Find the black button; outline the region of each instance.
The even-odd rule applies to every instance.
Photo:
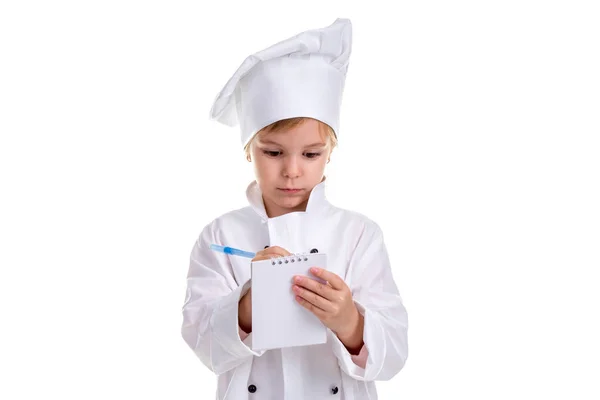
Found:
[[[251,393],[255,393],[257,389],[255,385],[249,385],[248,387],[248,391]]]
[[[331,389],[331,390],[334,395],[338,393],[338,387],[336,386]]]
[[[270,246],[267,245],[263,248],[266,249]]]
[[[310,253],[318,253],[318,250],[315,248],[314,248],[310,250]]]

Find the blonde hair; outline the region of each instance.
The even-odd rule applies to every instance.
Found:
[[[250,151],[252,142],[259,136],[263,136],[271,132],[280,131],[293,128],[299,125],[305,121],[313,118],[305,117],[296,117],[294,118],[284,119],[275,122],[263,128],[253,136],[244,148],[247,160],[250,161]],[[319,124],[319,131],[323,138],[323,131],[325,134],[325,139],[329,141],[330,149],[333,150],[337,145],[337,137],[333,129],[329,125],[318,120],[316,120]]]

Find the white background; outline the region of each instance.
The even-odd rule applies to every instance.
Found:
[[[381,399],[600,399],[599,291],[600,243],[600,114],[600,15],[592,1],[421,1],[417,2],[279,1],[212,1],[117,1],[3,1],[0,7],[0,215],[1,399],[213,399],[217,380],[185,344],[179,333],[189,254],[202,227],[220,214],[246,205],[245,188],[253,177],[252,165],[245,161],[237,132],[207,119],[214,97],[246,56],[307,29],[325,27],[341,16],[352,19],[355,37],[342,112],[340,143],[326,171],[330,179],[328,198],[335,205],[365,213],[383,227],[398,285],[409,313],[409,360],[393,381],[377,383]]]

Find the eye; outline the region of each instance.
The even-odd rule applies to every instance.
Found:
[[[321,153],[317,153],[313,152],[311,153],[305,153],[306,157],[310,159],[319,157]]]
[[[279,151],[275,151],[263,150],[263,153],[271,157],[275,157],[277,156],[282,153]]]

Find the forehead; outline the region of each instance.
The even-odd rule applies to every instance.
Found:
[[[278,144],[284,146],[303,146],[319,144],[325,145],[327,143],[326,139],[326,135],[322,126],[319,122],[312,120],[307,120],[291,128],[281,130],[262,132],[257,136],[257,141],[264,144]]]

